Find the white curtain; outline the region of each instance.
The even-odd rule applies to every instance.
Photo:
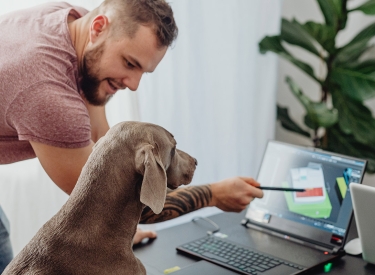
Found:
[[[255,177],[266,142],[274,137],[276,85],[276,55],[260,55],[258,51],[258,43],[263,36],[277,34],[279,30],[281,0],[177,0],[171,3],[179,29],[179,36],[173,47],[168,52],[154,73],[145,75],[137,93],[126,91],[118,93],[106,108],[109,122],[111,126],[123,120],[140,120],[159,124],[174,134],[180,148],[197,158],[199,164],[192,184],[203,184],[238,175]],[[11,221],[11,239],[15,253],[19,252],[46,220],[56,213],[68,197],[52,183],[36,159],[13,164],[0,166],[0,203]],[[6,12],[35,5],[47,1],[43,0],[15,0],[0,2],[0,14]],[[211,209],[207,209],[151,228],[158,229],[191,219],[192,215],[208,215],[216,212]],[[73,0],[68,3],[91,9],[97,6],[102,1],[94,0]]]
[[[198,165],[192,184],[203,184],[238,175],[256,177],[258,168],[267,140],[273,138],[275,125],[276,65],[276,56],[259,54],[258,43],[265,35],[274,35],[279,33],[281,8],[282,1],[278,0],[180,0],[171,2],[179,29],[178,39],[153,74],[144,75],[138,91],[141,120],[161,125],[175,135],[179,148],[198,158]],[[189,220],[195,215],[208,215],[218,210],[206,209],[154,227],[157,229],[177,223]]]

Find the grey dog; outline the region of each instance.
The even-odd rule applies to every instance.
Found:
[[[162,211],[165,201],[167,187],[174,189],[182,184],[186,185],[191,182],[197,163],[195,159],[183,151],[176,149],[176,142],[172,134],[161,127],[153,124],[137,122],[124,122],[116,125],[109,130],[107,134],[96,143],[90,156],[82,171],[77,183],[71,195],[60,211],[47,222],[43,226],[26,246],[13,260],[4,271],[3,275],[31,274],[60,275],[129,274],[133,275],[146,273],[144,266],[134,255],[132,250],[133,238],[143,209],[147,204],[156,215]]]

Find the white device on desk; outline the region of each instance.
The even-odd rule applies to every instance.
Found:
[[[362,248],[362,256],[365,261],[375,264],[375,214],[374,216],[375,208],[375,187],[350,183],[350,188],[353,204],[354,213],[359,237]]]
[[[345,244],[344,249],[347,254],[352,255],[358,255],[362,253],[362,249],[361,242],[359,238],[354,238],[356,239],[353,239],[347,243]]]

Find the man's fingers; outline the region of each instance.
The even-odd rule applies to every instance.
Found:
[[[264,194],[262,190],[257,188],[254,188],[257,190],[254,190],[255,194],[254,193],[254,197],[261,198],[263,198]]]
[[[238,207],[241,207],[241,210],[245,209],[254,199],[254,197],[252,196],[248,196],[243,202],[239,203]]]
[[[238,177],[243,180],[247,183],[251,185],[256,187],[260,186],[260,182],[259,184],[255,179],[248,177]]]
[[[148,230],[143,230],[139,231],[140,230],[136,231],[139,232],[139,236],[140,236],[142,240],[146,238],[150,238],[153,239],[157,237],[157,236],[156,232]]]
[[[240,177],[240,179],[241,179],[247,183],[251,185],[251,195],[254,197],[258,198],[262,198],[263,196],[263,191],[261,189],[255,188],[261,185],[260,184],[252,178],[246,177]]]
[[[143,230],[139,228],[138,227],[136,233],[134,237],[133,244],[137,244],[141,242],[145,239],[148,238],[153,239],[157,237],[156,232],[148,230]]]

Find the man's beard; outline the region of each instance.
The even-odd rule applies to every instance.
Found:
[[[95,68],[99,62],[104,50],[105,44],[99,46],[95,49],[90,52],[87,52],[83,57],[83,61],[81,69],[80,87],[86,100],[91,104],[97,106],[103,106],[108,102],[111,97],[110,96],[103,98],[99,98],[99,88],[101,81],[98,76],[99,72],[99,68]]]

